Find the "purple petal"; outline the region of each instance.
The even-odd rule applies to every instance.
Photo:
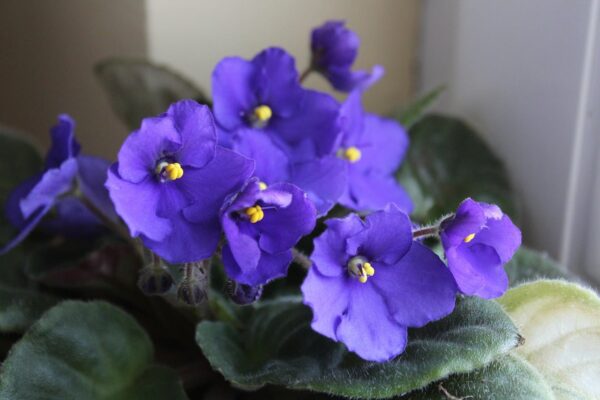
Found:
[[[410,327],[421,327],[429,322],[437,320],[451,313],[454,308],[457,289],[453,276],[436,254],[423,245],[414,241],[410,250],[399,262],[393,265],[374,265],[375,275],[369,278],[367,284],[372,283],[385,300],[389,310],[399,324]]]
[[[361,157],[359,161],[354,164],[357,168],[370,172],[375,171],[385,174],[393,174],[402,162],[408,148],[409,142],[408,136],[406,132],[397,122],[371,114],[367,114],[365,118],[365,126],[362,140],[365,145],[360,147],[361,153]]]
[[[289,182],[293,183],[306,192],[315,205],[318,217],[324,215],[333,207],[345,190],[347,183],[347,171],[344,161],[335,156],[328,156],[323,158],[312,161],[294,165]]]
[[[328,21],[312,31],[311,40],[311,47],[313,54],[313,59],[319,68],[325,69],[333,65],[350,67],[354,62],[358,54],[358,50],[360,43],[358,35],[345,27],[345,21]]]
[[[384,208],[389,203],[395,203],[404,213],[410,213],[414,207],[411,199],[407,192],[402,188],[393,175],[384,175],[377,173],[368,173],[355,169],[353,165],[349,165],[349,172],[348,187],[344,195],[339,199],[339,203],[354,210],[367,211],[371,211]]]
[[[24,218],[29,218],[39,208],[44,208],[54,203],[57,197],[71,190],[74,178],[77,172],[77,163],[75,159],[68,159],[61,164],[59,168],[53,168],[46,171],[39,182],[34,186],[27,196],[22,199],[20,203],[20,208]]]
[[[256,232],[248,227],[246,222],[239,224],[234,220],[232,216],[224,215],[221,221],[224,232],[227,239],[227,250],[230,254],[228,263],[224,263],[228,276],[237,281],[242,282],[238,280],[240,274],[249,274],[256,269],[260,259],[261,253],[256,237]]]
[[[256,164],[254,175],[267,184],[288,181],[290,167],[288,158],[282,149],[275,145],[271,139],[263,131],[247,129],[240,132],[238,138],[233,145],[233,149],[243,155],[251,159],[255,160]]]
[[[128,136],[121,148],[118,155],[118,173],[121,179],[134,183],[140,182],[154,174],[157,162],[163,157],[168,154],[174,154],[181,147],[181,138],[175,127],[172,119],[161,116],[162,117],[146,118],[142,120],[141,128]]]
[[[335,332],[343,314],[346,312],[350,299],[350,291],[347,285],[348,278],[340,277],[328,277],[323,275],[315,268],[311,268],[308,273],[301,287],[303,295],[303,302],[312,309],[313,313],[312,328],[319,333],[332,339],[337,340]]]
[[[294,160],[303,160],[306,156],[296,154],[298,145],[301,141],[309,140],[317,154],[311,154],[312,158],[331,154],[339,141],[341,132],[341,121],[339,117],[340,106],[334,98],[327,94],[309,90],[304,90],[300,107],[289,117],[276,119],[269,125],[274,137],[291,151],[290,157]]]
[[[280,208],[286,208],[292,203],[294,195],[296,192],[300,193],[304,200],[305,197],[303,192],[294,185],[282,183],[278,183],[268,187],[267,189],[259,191],[257,195],[257,199],[263,202],[268,206],[272,206]],[[299,203],[294,206],[299,206]]]
[[[172,119],[175,126],[181,137],[181,148],[177,156],[177,161],[182,165],[200,168],[207,164],[214,157],[216,144],[216,133],[215,124],[210,110],[207,106],[198,104],[195,100],[181,100],[171,105],[166,113]]]
[[[69,158],[75,157],[79,154],[80,146],[78,142],[76,141],[74,133],[75,124],[72,118],[64,113],[58,116],[58,122],[51,130],[52,144],[46,156],[45,165],[45,169],[58,168],[63,162]]]
[[[343,134],[342,143],[345,147],[354,146],[362,142],[362,137],[365,130],[365,115],[362,104],[361,97],[362,93],[359,91],[354,91],[350,93],[340,109],[340,117]]]
[[[251,160],[223,147],[217,146],[215,157],[210,163],[196,172],[190,171],[186,180],[186,175],[181,179],[177,181],[181,190],[194,197],[194,203],[183,210],[186,219],[196,223],[219,218],[219,212],[226,198],[231,194],[238,192],[253,173],[255,163]]]
[[[77,158],[78,166],[78,171],[79,187],[83,194],[88,199],[108,218],[113,221],[118,221],[118,217],[105,185],[107,178],[110,165],[108,161],[101,158],[90,156],[80,156]]]
[[[494,248],[498,254],[502,262],[505,263],[509,261],[521,244],[521,232],[512,222],[508,216],[504,215],[499,219],[488,219],[485,226],[478,232],[472,242],[473,243],[482,243]]]
[[[291,250],[275,254],[261,253],[260,259],[255,269],[251,271],[243,271],[240,267],[235,265],[237,261],[231,256],[231,252],[224,249],[223,254],[223,262],[228,276],[233,279],[241,283],[249,285],[260,285],[265,284],[274,279],[282,277],[287,274],[287,270],[292,260]]]
[[[5,204],[5,214],[9,222],[17,229],[22,229],[26,226],[26,221],[22,214],[20,207],[20,201],[28,195],[31,191],[40,181],[44,173],[39,173],[27,179],[14,188],[9,194]]]
[[[40,224],[40,228],[49,233],[61,235],[74,238],[89,237],[97,235],[106,230],[102,223],[80,200],[73,196],[68,196],[57,201],[54,208],[52,217],[43,220]]]
[[[467,295],[473,295],[488,299],[499,297],[508,289],[508,278],[497,253],[492,247],[482,244],[473,244],[469,243],[450,250],[447,254],[448,266],[454,277],[461,292]]]
[[[392,318],[383,299],[371,285],[363,285],[357,281],[347,288],[352,291],[347,313],[343,314],[340,322],[336,330],[337,339],[344,343],[350,351],[354,352],[366,360],[382,362],[391,359],[404,351],[407,343],[407,329]]]
[[[212,219],[208,219],[200,223],[191,223],[180,212],[170,217],[169,221],[172,227],[170,234],[158,241],[151,240],[142,234],[143,244],[161,257],[171,263],[178,263],[195,262],[212,256],[216,248],[221,235],[219,220],[216,214]]]
[[[291,184],[285,183],[280,183],[272,186],[263,192],[267,193],[271,188],[273,192],[283,192],[289,194],[292,200],[287,206],[282,206],[276,209],[264,209],[264,219],[256,224],[256,227],[260,233],[260,248],[271,254],[281,252],[289,249],[295,245],[303,236],[309,234],[314,229],[316,222],[316,211],[314,206],[304,193],[297,187]],[[271,202],[265,202],[268,204],[274,204]]]
[[[363,71],[352,71],[346,67],[338,67],[332,66],[325,71],[325,75],[335,89],[344,92],[350,92],[354,90],[359,90],[364,91],[381,79],[385,72],[384,67],[377,65],[372,68],[371,72]]]
[[[249,110],[258,105],[256,95],[253,91],[252,86],[254,79],[254,67],[252,63],[238,57],[228,57],[219,62],[215,68],[212,75],[212,90],[214,101],[213,111],[216,119],[221,126],[227,130],[233,130],[245,124],[243,117]]]
[[[483,210],[479,203],[467,197],[459,206],[454,216],[449,220],[443,222],[440,236],[445,249],[447,250],[451,247],[455,247],[463,243],[464,239],[471,234],[479,232],[484,225],[486,220]]]
[[[384,211],[378,211],[368,215],[365,220],[365,229],[353,236],[347,239],[348,249],[349,253],[366,257],[371,262],[377,262],[389,265],[396,264],[409,250],[413,241],[412,238],[412,226],[408,216],[394,205],[390,205]]]
[[[260,53],[251,61],[254,69],[253,83],[259,104],[253,106],[264,104],[271,107],[275,116],[280,117],[287,117],[294,113],[299,103],[302,94],[302,90],[298,81],[298,74],[296,70],[294,58],[282,49],[278,48],[268,48]]]
[[[160,240],[164,239],[172,230],[171,224],[168,219],[160,218],[157,214],[161,191],[160,190],[160,184],[157,180],[150,176],[141,182],[135,183],[122,179],[119,175],[119,165],[115,162],[108,171],[108,177],[106,182],[106,186],[117,213],[126,223],[130,231],[132,237],[143,235],[149,239]]]
[[[314,263],[313,268],[317,270],[322,275],[330,277],[338,277],[343,274],[346,274],[349,256],[346,246],[346,239],[357,234],[364,229],[364,225],[360,218],[356,214],[351,214],[343,219],[330,219],[326,221],[327,228],[324,233],[314,240],[314,250],[310,258]]]
[[[31,216],[22,222],[19,233],[12,239],[7,243],[4,246],[0,247],[0,255],[4,255],[21,243],[38,224],[41,220],[48,212],[52,208],[52,204],[48,204],[43,207],[36,210]]]

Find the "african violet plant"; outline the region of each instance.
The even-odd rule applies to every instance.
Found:
[[[6,214],[0,235],[3,240],[0,291],[0,323],[2,351],[6,356],[0,375],[1,399],[152,399],[315,398],[326,397],[428,399],[592,399],[600,397],[600,386],[591,377],[600,373],[600,301],[595,293],[563,280],[543,280],[539,278],[567,278],[550,259],[521,246],[521,232],[509,217],[519,218],[503,165],[469,127],[454,118],[422,114],[440,90],[424,96],[393,118],[366,113],[360,97],[384,75],[379,65],[368,71],[352,71],[359,45],[358,37],[340,22],[328,22],[311,32],[312,61],[304,73],[298,74],[293,57],[280,48],[267,48],[250,60],[230,56],[217,64],[212,76],[212,102],[187,80],[167,69],[144,62],[112,60],[100,64],[96,71],[116,110],[133,131],[124,141],[114,163],[81,154],[72,118],[62,114],[51,131],[52,144],[43,163],[31,145],[6,132],[2,137],[0,179]],[[318,73],[347,96],[341,104],[330,95],[301,86],[310,73]]]

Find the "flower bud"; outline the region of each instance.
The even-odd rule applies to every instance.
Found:
[[[177,297],[179,301],[191,306],[197,306],[203,303],[207,299],[208,281],[207,266],[203,263],[192,263],[184,265],[184,276],[177,288]]]
[[[243,305],[247,305],[252,303],[256,301],[261,297],[263,290],[263,286],[259,285],[253,286],[239,283],[229,279],[226,283],[226,291],[229,296],[235,304]]]
[[[148,265],[141,270],[139,276],[137,284],[142,292],[147,295],[160,295],[166,293],[172,286],[174,282],[172,277],[167,267],[165,266]]]

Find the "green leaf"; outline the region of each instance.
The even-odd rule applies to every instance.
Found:
[[[4,205],[10,192],[19,184],[28,178],[40,172],[42,168],[42,159],[37,149],[28,141],[23,139],[24,135],[13,131],[7,128],[0,126],[0,233],[0,245],[6,243],[16,232],[10,225],[5,216],[4,209]]]
[[[402,400],[441,400],[470,399],[475,400],[479,399],[492,400],[555,400],[550,388],[538,372],[527,363],[518,357],[511,355],[506,355],[495,360],[486,367],[464,374],[453,375],[444,381],[434,383],[422,391],[416,391],[400,398]]]
[[[153,365],[153,346],[148,336],[132,317],[112,305],[102,302],[85,302],[66,301],[49,310],[24,336],[11,350],[2,367],[0,378],[0,398],[8,400],[35,400],[39,399],[86,400],[124,400],[187,399],[174,371],[167,368]]]
[[[463,199],[471,197],[477,200],[496,204],[514,218],[518,217],[517,207],[506,171],[503,164],[475,131],[459,119],[440,115],[428,115],[412,127],[410,131],[411,144],[404,165],[397,175],[400,181],[414,199],[417,207],[412,216],[421,223],[432,222],[447,213],[452,212]]]
[[[539,252],[522,246],[515,254],[510,262],[506,264],[505,268],[509,278],[511,287],[530,281],[546,278],[553,279],[565,279],[569,277],[566,271],[556,262],[548,256],[548,254]]]
[[[397,118],[401,125],[408,129],[421,119],[424,114],[445,90],[446,86],[439,86],[419,97],[398,114]]]
[[[165,112],[171,103],[183,99],[194,99],[203,104],[209,103],[204,93],[186,78],[164,66],[156,65],[147,61],[128,59],[113,58],[100,62],[95,67],[95,73],[108,94],[110,102],[114,110],[131,131],[140,127],[141,118],[154,116]]]
[[[5,333],[19,333],[23,332],[32,324],[48,309],[55,305],[59,301],[56,297],[39,291],[36,284],[29,281],[24,273],[26,254],[22,246],[0,257],[0,332]]]
[[[390,397],[417,389],[455,373],[468,372],[481,367],[516,346],[518,341],[518,331],[497,303],[474,298],[459,299],[456,310],[449,316],[424,328],[409,330],[409,343],[405,352],[396,359],[386,363],[368,363],[344,351],[339,345],[317,334],[310,329],[311,311],[296,299],[276,300],[240,310],[243,327],[238,329],[224,322],[201,322],[198,326],[196,339],[212,366],[234,384],[254,388],[269,384],[280,385],[295,389],[304,389],[349,397],[376,398]]]
[[[600,399],[600,321],[600,299],[596,293],[573,283],[556,280],[542,280],[522,285],[510,290],[499,300],[520,329],[526,341],[517,351],[544,376],[553,389],[557,399]]]

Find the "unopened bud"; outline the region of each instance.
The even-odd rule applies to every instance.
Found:
[[[235,304],[243,305],[247,305],[252,303],[256,301],[261,297],[263,290],[263,286],[261,285],[253,286],[239,283],[229,279],[226,283],[226,291],[229,296]]]
[[[150,265],[143,268],[140,272],[137,284],[142,292],[147,295],[160,295],[166,293],[173,285],[174,281],[167,267],[163,265],[163,266]]]
[[[191,306],[197,306],[203,303],[207,299],[208,281],[207,266],[203,263],[192,263],[184,265],[184,276],[177,288],[177,297],[179,301]]]

